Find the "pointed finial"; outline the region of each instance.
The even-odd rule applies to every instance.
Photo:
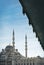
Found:
[[[27,42],[27,35],[25,35],[25,42]]]

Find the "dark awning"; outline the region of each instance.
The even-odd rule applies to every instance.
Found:
[[[36,36],[37,36],[43,49],[44,49],[44,0],[19,0],[23,8],[23,13],[27,13],[26,14],[29,20],[29,23],[32,24],[34,32],[36,32]]]

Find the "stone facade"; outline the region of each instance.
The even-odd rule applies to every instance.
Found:
[[[2,52],[0,53],[0,65],[44,65],[44,58],[42,58],[38,56],[38,57],[35,58],[27,58],[27,57],[22,56],[18,51],[13,51],[13,48],[11,46],[7,46],[7,48],[3,50],[2,50]],[[9,50],[6,49],[9,48]],[[10,48],[9,48],[10,47]]]
[[[38,57],[35,57],[35,58],[28,58],[27,56],[26,57],[23,56],[18,52],[18,49],[16,49],[14,48],[15,46],[13,45],[13,46],[9,45],[8,46],[7,45],[5,49],[2,49],[2,52],[0,52],[0,65],[44,65],[44,58],[42,58],[38,56]],[[13,36],[13,39],[14,39],[14,36]],[[13,40],[13,43],[14,43],[14,40]],[[25,51],[27,51],[25,50]],[[14,35],[14,34],[13,34]]]

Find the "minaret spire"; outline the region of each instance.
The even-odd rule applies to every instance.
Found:
[[[25,35],[25,57],[27,57],[27,35]]]
[[[14,50],[15,48],[15,44],[14,39],[15,41],[14,34],[14,29],[13,32],[13,43],[12,41],[13,45]]]

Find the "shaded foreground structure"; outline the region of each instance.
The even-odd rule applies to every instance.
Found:
[[[44,58],[41,58],[40,56],[32,58],[28,58],[27,55],[27,36],[25,36],[25,57],[21,55],[18,51],[18,49],[15,49],[15,43],[14,38],[15,40],[14,35],[14,30],[13,33],[13,38],[12,45],[5,46],[7,47],[4,49],[3,48],[1,53],[0,51],[0,65],[44,65]]]
[[[23,8],[23,13],[27,13],[26,14],[29,20],[29,25],[30,23],[33,27],[33,31],[36,32],[36,36],[37,36],[44,51],[44,0],[19,0]]]

